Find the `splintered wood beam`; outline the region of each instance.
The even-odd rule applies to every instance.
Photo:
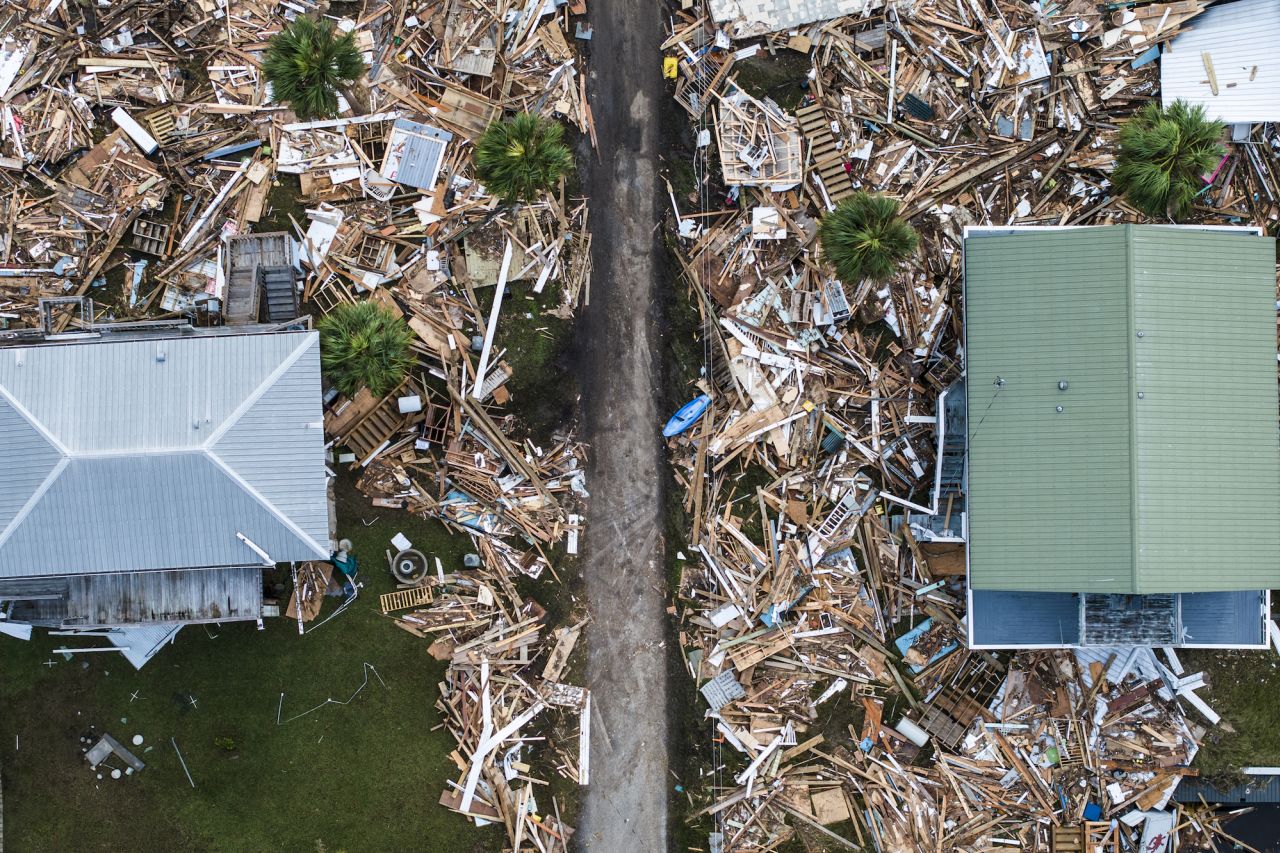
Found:
[[[1202,60],[1209,79],[1209,83],[1213,96],[1219,95],[1219,89],[1215,71],[1211,55],[1207,50],[1202,53]]]
[[[497,322],[511,264],[513,250],[509,237],[505,242],[504,254],[499,276],[495,289],[494,296],[475,380],[472,391],[472,397],[478,400],[482,399],[482,388],[487,369]]]
[[[580,713],[579,762],[579,786],[587,786],[590,782],[590,768],[589,764],[590,754],[591,695],[588,690]]]

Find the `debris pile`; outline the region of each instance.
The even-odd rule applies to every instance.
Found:
[[[437,3],[419,11],[387,3],[336,21],[339,32],[352,32],[368,66],[368,76],[343,93],[337,118],[299,123],[285,104],[272,103],[261,63],[269,40],[297,16],[317,11],[307,2],[272,7],[243,2],[174,4],[149,2],[109,9],[44,3],[36,15],[13,13],[0,20],[0,214],[6,224],[0,237],[0,330],[36,328],[48,322],[39,309],[40,299],[94,297],[78,316],[55,316],[56,325],[183,316],[205,324],[279,322],[365,297],[381,286],[410,301],[448,284],[481,287],[493,281],[472,270],[484,262],[463,247],[500,239],[505,230],[518,240],[512,279],[563,280],[566,311],[586,295],[585,206],[559,195],[527,211],[508,211],[477,181],[470,158],[474,141],[492,121],[521,110],[564,121],[590,138],[593,125],[574,45],[591,37],[582,24],[583,3],[561,7],[531,2],[481,9],[465,3]],[[277,247],[248,239],[233,253],[232,240],[256,234],[285,237]],[[289,280],[259,282],[258,272],[293,267]],[[266,299],[263,292],[297,287],[290,300]]]
[[[480,822],[503,822],[514,849],[566,850],[573,831],[559,816],[560,806],[549,794],[539,794],[530,773],[526,727],[543,724],[542,717],[570,715],[572,723],[555,723],[557,731],[578,729],[579,751],[572,756],[555,742],[556,772],[583,785],[589,780],[590,695],[586,689],[561,682],[582,625],[560,629],[554,638],[547,636],[547,611],[517,590],[516,580],[550,575],[558,581],[552,548],[564,543],[568,555],[576,554],[582,518],[569,510],[586,495],[583,446],[566,437],[545,451],[527,440],[518,446],[508,438],[513,425],[493,420],[468,387],[458,390],[447,384],[452,399],[433,398],[435,384],[411,378],[381,402],[364,392],[352,401],[340,401],[330,410],[328,428],[346,448],[361,448],[340,458],[354,463],[371,457],[356,484],[377,506],[404,509],[439,521],[471,539],[476,552],[461,571],[446,572],[439,559],[419,578],[382,597],[381,610],[403,630],[429,641],[429,653],[449,663],[437,705],[460,747],[453,754],[462,776],[441,795],[441,804]],[[451,378],[474,375],[464,355],[442,363]]]
[[[698,817],[714,817],[713,851],[770,851],[798,832],[852,849],[924,851],[1133,849],[1155,827],[1206,732],[1189,713],[1217,722],[1175,660],[1163,663],[1146,650],[995,654],[966,648],[962,247],[966,226],[1107,224],[1141,217],[1111,186],[1118,126],[1160,91],[1159,48],[1190,28],[1208,3],[1145,3],[1130,9],[1080,0],[1039,6],[1005,0],[729,4],[712,1],[676,14],[663,52],[674,95],[693,123],[692,180],[671,174],[672,242],[700,320],[705,353],[691,416],[671,419],[668,444],[688,519],[678,606],[681,645],[713,733],[710,774],[699,792]],[[839,281],[820,253],[817,224],[826,212],[861,190],[893,196],[920,237],[920,252],[887,281]],[[1197,223],[1272,225],[1280,217],[1276,127],[1240,126],[1192,210]],[[807,64],[788,89],[759,69],[774,62],[793,66]],[[1179,821],[1188,837],[1211,834],[1207,810]]]
[[[566,850],[574,830],[560,818],[560,804],[550,793],[540,793],[530,773],[528,731],[541,716],[568,715],[579,730],[577,755],[572,756],[557,747],[558,773],[583,785],[589,782],[590,693],[583,688],[560,682],[582,625],[560,629],[551,645],[544,631],[545,612],[535,601],[521,597],[506,569],[490,570],[497,561],[492,549],[481,539],[482,566],[476,570],[446,574],[441,570],[421,584],[383,596],[383,613],[394,614],[395,624],[414,635],[432,640],[429,653],[449,663],[436,705],[459,746],[451,755],[461,775],[440,795],[440,804],[477,821],[504,823],[513,849]]]

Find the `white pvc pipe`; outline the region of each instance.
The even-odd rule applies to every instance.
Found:
[[[896,725],[895,729],[915,745],[919,747],[923,747],[929,742],[929,735],[912,721],[904,716]]]

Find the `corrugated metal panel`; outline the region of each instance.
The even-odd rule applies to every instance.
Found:
[[[313,425],[321,421],[318,335],[314,331],[136,341],[105,341],[0,350],[0,386],[70,449],[55,478],[34,483],[48,456],[17,422],[13,408],[0,408],[0,432],[13,438],[0,444],[0,470],[7,471],[0,511],[10,512],[19,497],[24,505],[35,489],[45,489],[24,516],[0,531],[0,578],[241,565],[259,559],[235,534],[240,531],[280,562],[327,556],[328,529],[322,431]],[[204,443],[225,439],[224,459],[206,450]],[[21,488],[9,490],[8,471],[14,471]]]
[[[1277,434],[1275,241],[1239,233],[1137,227],[1132,238],[1135,375],[1134,379],[1135,513],[1138,520],[1135,589],[1148,592],[1255,590],[1280,584],[1280,451]]]
[[[1095,663],[1106,667],[1107,679],[1114,684],[1122,683],[1130,674],[1139,681],[1147,682],[1162,678],[1161,667],[1151,648],[1122,646],[1116,646],[1098,646],[1076,649],[1075,654],[1086,687],[1092,687],[1093,679],[1091,667]]]
[[[713,19],[718,23],[738,22],[745,31],[755,35],[849,15],[861,15],[884,4],[879,0],[808,0],[804,3],[793,0],[710,0],[709,5]]]
[[[969,456],[968,506],[971,585],[976,589],[1055,591],[1127,591],[1131,586],[1130,466],[1125,241],[1123,229],[1084,229],[969,238],[965,243]],[[1068,392],[1058,391],[1058,381],[1068,380]],[[993,383],[998,375],[1005,383],[998,389]]]
[[[3,485],[0,489],[0,532],[6,529],[57,465],[62,454],[5,399],[0,383],[0,453],[4,454]]]
[[[123,654],[138,670],[160,651],[165,644],[172,642],[178,631],[183,627],[182,623],[169,625],[135,626],[115,629],[108,634],[107,639],[114,645],[123,649]]]
[[[1155,593],[1244,590],[1280,586],[1280,444],[1277,440],[1274,305],[1274,240],[1237,233],[1142,225],[975,236],[966,241],[966,320],[969,387],[969,507],[971,584],[978,589]]]
[[[188,449],[199,446],[301,344],[300,334],[226,335],[140,341],[95,341],[0,349],[0,383],[22,407],[72,452],[114,452]]]
[[[1280,4],[1273,0],[1239,0],[1217,5],[1198,16],[1172,42],[1161,58],[1161,95],[1165,107],[1178,99],[1205,106],[1209,116],[1230,123],[1253,123],[1280,120],[1280,68],[1271,60],[1280,37]],[[1204,52],[1210,53],[1219,94],[1213,95],[1203,57]]]
[[[448,141],[452,139],[452,134],[431,126],[403,119],[397,119],[387,143],[387,151],[381,171],[382,176],[399,183],[424,190],[432,190],[436,183]]]

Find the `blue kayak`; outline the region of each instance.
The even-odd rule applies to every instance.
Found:
[[[663,437],[670,437],[680,434],[697,421],[705,412],[710,405],[711,399],[708,395],[703,394],[695,398],[683,406],[668,420],[663,430]]]

